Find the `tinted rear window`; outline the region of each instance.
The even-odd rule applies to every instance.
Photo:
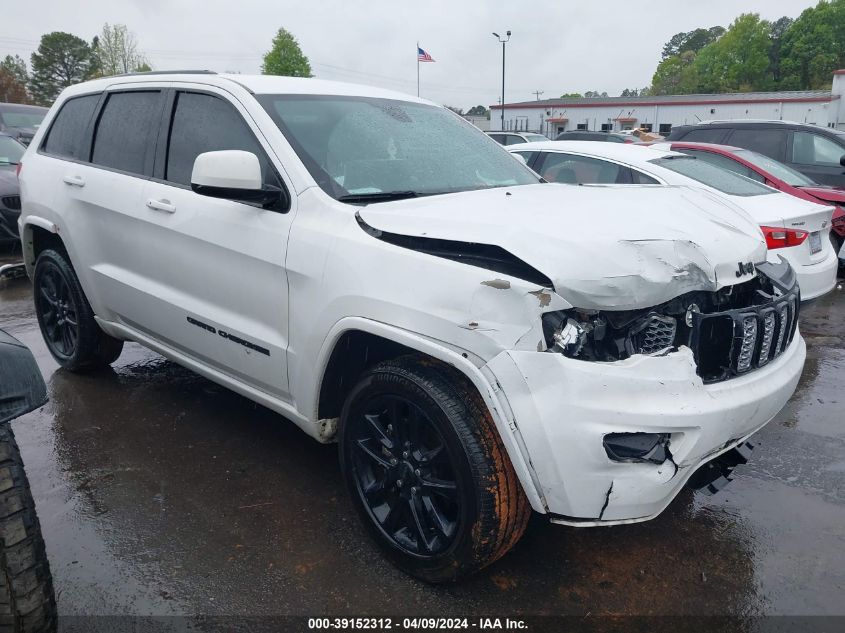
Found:
[[[693,179],[728,195],[747,196],[765,195],[775,193],[773,189],[736,173],[690,156],[682,156],[670,158],[661,158],[650,161],[652,163]]]
[[[152,136],[158,120],[160,91],[134,91],[132,92],[117,92],[110,94],[100,117],[95,134],[92,162],[103,166],[139,174],[143,174],[148,141]]]
[[[85,133],[92,117],[100,96],[100,94],[84,96],[70,99],[63,105],[54,120],[42,147],[43,151],[61,157],[82,160],[87,160],[83,146],[85,139]]]
[[[774,159],[780,160],[784,157],[787,140],[787,131],[779,129],[737,129],[732,134],[728,142],[730,144],[745,149],[751,150]]]

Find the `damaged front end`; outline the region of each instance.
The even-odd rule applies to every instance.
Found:
[[[766,263],[758,265],[755,277],[743,283],[724,287],[714,292],[702,291],[689,292],[659,305],[639,310],[610,311],[570,309],[543,314],[543,330],[548,350],[579,360],[599,362],[621,361],[637,354],[654,356],[671,353],[683,347],[689,347],[693,352],[699,375],[705,383],[713,383],[741,375],[764,365],[781,354],[790,344],[796,330],[800,300],[800,293],[791,267],[784,260],[779,264]]]

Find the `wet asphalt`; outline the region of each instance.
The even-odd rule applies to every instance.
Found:
[[[522,540],[505,558],[461,584],[433,587],[408,578],[385,561],[358,523],[341,482],[335,446],[319,445],[279,416],[134,344],[127,344],[113,370],[78,376],[59,369],[44,345],[34,315],[29,281],[0,281],[0,326],[31,347],[47,383],[51,402],[13,423],[32,487],[54,577],[59,612],[63,615],[281,615],[473,614],[478,615],[568,614],[588,617],[609,614],[667,615],[845,615],[845,291],[842,284],[828,296],[804,306],[800,327],[808,345],[808,359],[799,388],[786,408],[758,435],[751,463],[736,469],[733,483],[714,496],[683,492],[659,518],[645,524],[589,529],[553,526],[536,514]],[[7,249],[0,251],[0,264],[15,258]]]

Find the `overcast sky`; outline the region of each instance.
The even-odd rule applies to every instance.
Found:
[[[559,0],[494,2],[450,0],[297,0],[33,0],[4,3],[0,25],[0,55],[19,54],[27,60],[44,32],[66,31],[90,41],[105,22],[127,24],[155,69],[199,68],[257,73],[277,27],[284,26],[297,37],[316,77],[377,85],[413,94],[416,90],[416,41],[437,61],[421,65],[421,96],[460,108],[498,103],[501,83],[501,47],[491,33],[513,31],[507,50],[506,102],[533,100],[535,90],[545,91],[541,98],[551,98],[567,92],[606,91],[614,97],[624,89],[648,86],[665,42],[677,32],[730,23],[740,12],[759,12],[764,18],[795,17],[817,0],[601,0],[591,1]]]

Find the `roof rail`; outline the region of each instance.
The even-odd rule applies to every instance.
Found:
[[[708,124],[735,123],[775,123],[791,125],[805,125],[798,122],[788,120],[774,119],[744,118],[746,119],[721,119],[703,120],[696,123],[701,125]]]
[[[189,69],[185,70],[165,70],[155,71],[157,70],[125,73],[115,75],[115,77],[142,76],[153,75],[193,74],[207,74],[216,75],[217,72],[205,69]]]

